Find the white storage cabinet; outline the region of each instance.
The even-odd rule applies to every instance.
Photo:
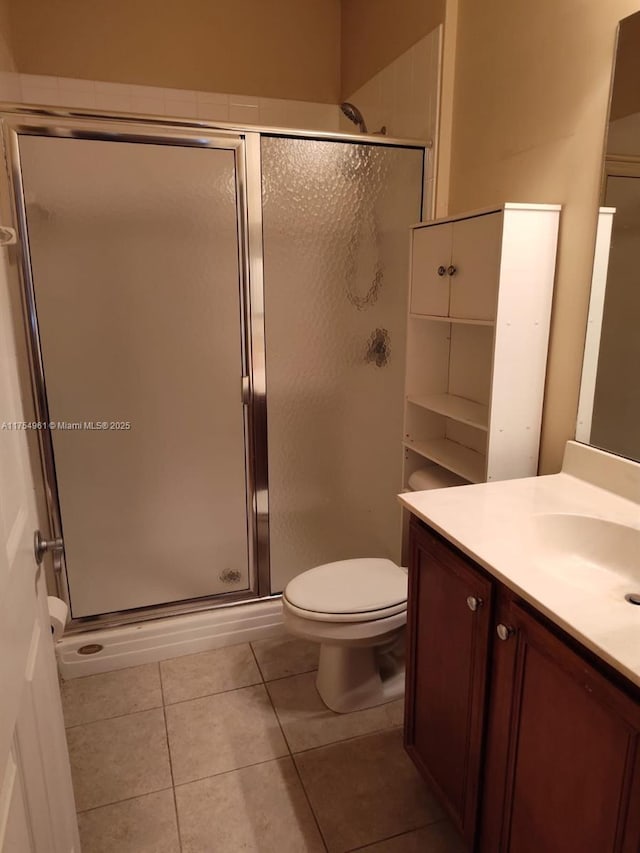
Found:
[[[408,488],[411,474],[428,466],[428,477],[434,486],[451,484],[451,471],[461,483],[534,476],[537,472],[541,421],[560,207],[556,205],[507,204],[501,207],[413,226],[411,236],[410,299],[408,325],[404,445],[405,451],[404,484]]]

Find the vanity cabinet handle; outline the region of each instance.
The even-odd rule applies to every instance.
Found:
[[[446,267],[441,265],[437,269],[437,274],[441,277],[445,276],[447,273],[447,269]]]
[[[457,269],[454,265],[450,265],[446,270],[447,274],[451,277],[455,275],[457,271]]]
[[[476,612],[483,605],[483,601],[481,598],[473,596],[468,596],[466,600],[467,606],[472,612]]]
[[[513,627],[502,624],[498,624],[496,630],[498,636],[500,640],[505,641],[507,640],[515,634],[515,630]]]

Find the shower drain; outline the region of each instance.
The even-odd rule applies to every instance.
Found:
[[[625,595],[625,600],[630,603],[636,605],[640,605],[640,593],[630,593]]]
[[[77,649],[78,654],[85,655],[90,655],[98,653],[103,650],[104,646],[98,643],[93,643],[84,645]]]

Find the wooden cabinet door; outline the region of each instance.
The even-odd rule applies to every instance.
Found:
[[[487,853],[637,853],[640,848],[640,704],[604,677],[533,616],[506,595],[496,617],[515,632],[504,642],[494,642],[492,690],[482,817],[481,850]]]
[[[447,316],[449,312],[449,287],[450,277],[446,271],[451,264],[452,238],[452,223],[446,223],[413,230],[411,266],[411,287],[410,312],[415,314]],[[444,270],[444,274],[439,274],[438,269]]]
[[[475,835],[485,696],[488,642],[490,629],[492,583],[474,568],[473,564],[430,532],[414,519],[411,524],[411,545],[409,586],[407,687],[405,721],[405,747],[421,773],[439,795],[470,845]]]
[[[500,272],[501,240],[503,217],[501,211],[458,221],[454,224],[452,242],[452,262],[455,272],[450,278],[450,299],[449,314],[453,317],[481,319],[487,320],[495,319]]]

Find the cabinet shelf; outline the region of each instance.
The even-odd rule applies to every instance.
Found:
[[[456,395],[443,393],[420,396],[409,395],[406,400],[412,404],[442,415],[446,417],[469,425],[484,431],[488,431],[488,407]]]
[[[495,326],[495,320],[469,318],[435,315],[411,313],[409,315],[410,319],[432,321],[442,322],[452,324],[461,324],[483,326],[491,327]]]
[[[484,482],[485,478],[485,467],[486,461],[484,455],[467,447],[445,438],[440,438],[421,441],[412,441],[408,440],[403,442],[404,446],[427,459],[431,460],[457,474],[472,483]]]

